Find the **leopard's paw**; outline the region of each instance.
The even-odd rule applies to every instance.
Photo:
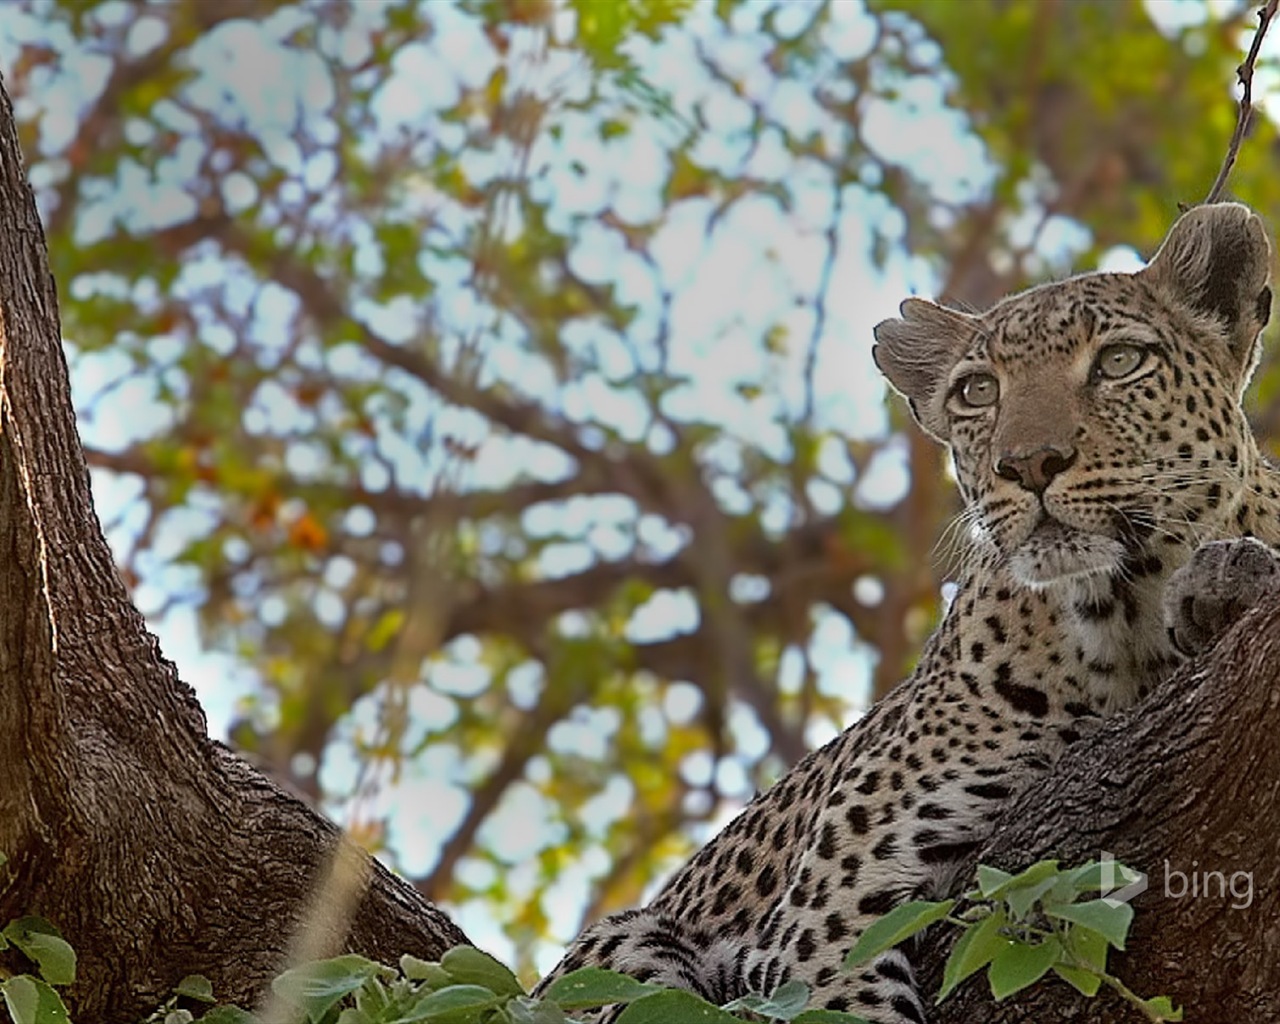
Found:
[[[1280,555],[1254,537],[1228,540],[1207,542],[1197,549],[1188,563],[1176,571],[1167,582],[1164,594],[1164,619],[1172,644],[1184,655],[1191,656],[1204,651],[1266,593],[1280,585]]]

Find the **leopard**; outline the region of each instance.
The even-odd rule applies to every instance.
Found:
[[[1011,800],[1100,722],[1161,689],[1179,664],[1201,652],[1280,579],[1280,474],[1262,455],[1241,406],[1270,314],[1271,245],[1261,219],[1245,205],[1231,202],[1195,207],[1178,218],[1151,260],[1136,272],[1092,272],[1037,286],[1001,300],[985,312],[963,311],[913,296],[874,330],[873,360],[924,433],[947,448],[963,508],[967,551],[951,601],[911,674],[832,741],[810,753],[755,799],[670,878],[648,905],[605,917],[582,932],[537,990],[583,965],[608,968],[723,1003],[798,979],[808,986],[811,1007],[850,1012],[876,1024],[923,1024],[927,1014],[910,948],[896,947],[855,970],[843,967],[847,953],[869,924],[906,900],[955,896],[965,869]],[[615,1004],[592,1019],[613,1020],[622,1008]]]

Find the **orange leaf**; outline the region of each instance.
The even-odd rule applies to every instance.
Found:
[[[309,512],[304,514],[292,524],[289,530],[289,540],[292,545],[307,551],[316,552],[323,548],[327,542],[327,531]]]
[[[249,512],[250,522],[253,527],[260,530],[265,530],[274,525],[280,502],[279,494],[272,492],[260,496],[252,505]]]

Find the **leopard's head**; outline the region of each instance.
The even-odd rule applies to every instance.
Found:
[[[1148,267],[1134,274],[1088,274],[1015,294],[979,316],[962,313],[919,299],[905,300],[900,318],[884,321],[875,328],[877,364],[927,433],[950,447],[962,496],[972,512],[973,535],[1026,585],[1038,587],[1094,575],[1139,571],[1155,552],[1166,566],[1180,564],[1200,541],[1228,534],[1256,465],[1257,453],[1239,402],[1258,359],[1260,333],[1270,314],[1270,247],[1260,218],[1238,203],[1196,207],[1178,220]]]

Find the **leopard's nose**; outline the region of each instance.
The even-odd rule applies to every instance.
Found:
[[[1023,488],[1040,496],[1053,479],[1074,464],[1078,452],[1072,447],[1066,448],[1053,445],[1045,445],[1028,451],[1005,451],[997,460],[994,468],[997,475],[1019,484]]]

